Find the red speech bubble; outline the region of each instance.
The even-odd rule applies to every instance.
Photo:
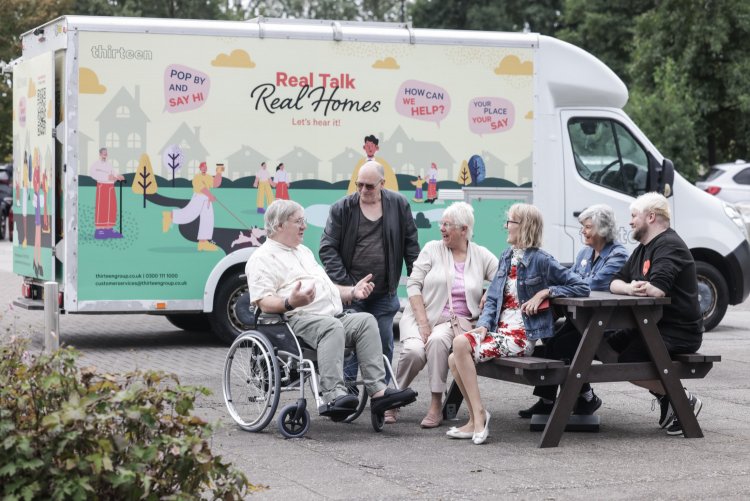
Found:
[[[174,64],[168,66],[165,71],[164,76],[165,110],[171,113],[187,111],[198,108],[203,105],[208,97],[210,86],[210,80],[207,74],[183,65]]]
[[[408,80],[401,85],[396,96],[396,108],[397,112],[407,117],[420,120],[436,122],[438,123],[448,115],[451,105],[451,100],[446,90],[441,87],[425,82],[414,80]]]
[[[515,120],[515,108],[512,102],[508,99],[496,97],[478,97],[470,100],[469,104],[468,115],[469,126],[471,131],[479,135],[491,133],[496,133],[508,131],[513,127]]]

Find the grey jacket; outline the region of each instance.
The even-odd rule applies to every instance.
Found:
[[[383,239],[385,252],[388,291],[392,294],[396,292],[402,272],[402,263],[406,263],[407,274],[411,273],[413,263],[419,255],[420,250],[416,227],[409,204],[406,198],[398,193],[383,189],[381,195],[383,214]],[[358,192],[338,200],[331,208],[328,220],[320,242],[319,256],[328,275],[334,283],[341,285],[353,285],[357,282],[350,273],[355,247],[360,215]]]

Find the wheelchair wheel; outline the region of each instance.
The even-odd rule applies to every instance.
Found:
[[[371,412],[371,421],[373,428],[376,432],[382,432],[385,422],[385,418],[384,413],[379,413]]]
[[[235,340],[231,346],[226,358],[223,377],[223,390],[225,403],[230,414],[237,424],[244,430],[254,432],[261,431],[272,419],[278,405],[280,394],[280,373],[278,363],[271,345],[263,335],[254,331],[243,334]]]
[[[309,429],[310,421],[310,415],[306,408],[299,409],[299,404],[289,404],[282,409],[278,417],[278,424],[280,433],[287,438],[299,438],[304,436]]]
[[[345,385],[349,394],[358,395],[359,401],[355,411],[344,419],[343,422],[348,423],[352,422],[360,416],[365,408],[367,403],[368,397],[364,384],[361,372],[358,368],[356,379],[354,380],[345,380]],[[349,362],[346,358],[344,362],[345,368],[344,373],[347,373],[346,367]]]

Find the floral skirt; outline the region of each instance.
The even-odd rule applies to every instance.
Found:
[[[478,363],[502,357],[515,357],[530,356],[533,351],[536,341],[527,339],[525,332],[521,329],[500,329],[499,332],[488,332],[484,335],[479,332],[468,332],[463,335],[467,337],[470,343],[475,363]]]

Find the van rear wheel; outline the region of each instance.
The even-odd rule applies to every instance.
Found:
[[[251,324],[254,319],[255,308],[251,305],[246,278],[240,276],[240,273],[228,275],[222,280],[217,288],[212,312],[208,314],[212,331],[216,337],[230,345],[242,333],[251,329]]]
[[[699,303],[703,317],[705,331],[709,331],[718,325],[723,318],[726,312],[728,304],[728,287],[724,278],[718,270],[713,266],[707,263],[700,261],[696,261],[696,271],[698,282]]]

